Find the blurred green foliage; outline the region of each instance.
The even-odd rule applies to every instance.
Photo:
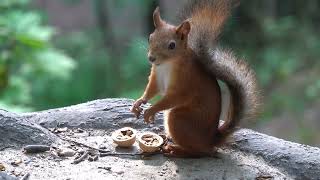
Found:
[[[237,52],[248,60],[256,72],[261,86],[262,94],[266,97],[264,100],[264,108],[263,119],[270,120],[276,115],[286,111],[299,115],[309,106],[316,101],[320,95],[319,80],[319,71],[320,63],[318,60],[320,56],[320,37],[316,25],[311,21],[307,21],[301,22],[298,17],[291,15],[289,16],[280,16],[276,18],[278,19],[267,17],[255,19],[256,25],[252,29],[243,31],[239,24],[229,24],[227,33],[225,34],[223,39],[229,43]],[[230,29],[240,29],[239,32],[230,31]],[[255,32],[257,37],[251,37]]]
[[[123,53],[116,59],[110,56],[108,52],[103,45],[103,40],[98,32],[88,31],[83,32],[76,32],[66,35],[62,38],[59,38],[55,40],[56,45],[67,51],[69,55],[78,60],[78,68],[74,71],[72,79],[73,84],[72,86],[64,85],[64,92],[70,92],[62,96],[65,101],[71,104],[79,103],[84,101],[98,98],[115,97],[121,97],[136,98],[141,94],[146,83],[149,69],[149,64],[145,61],[147,42],[142,38],[132,39],[128,46],[127,45],[126,53]],[[115,76],[121,76],[118,74],[116,75],[112,74],[113,68],[110,64],[112,60],[123,62],[120,69],[123,82],[118,82]],[[114,89],[117,83],[118,87],[122,89],[122,91]],[[103,89],[103,95],[99,94],[100,90],[96,89]],[[103,68],[103,74],[97,70]]]
[[[76,66],[75,62],[61,51],[54,47],[51,40],[54,33],[54,29],[48,26],[44,25],[41,15],[35,11],[28,9],[29,0],[4,0],[0,2],[0,10],[1,14],[0,19],[0,107],[17,111],[35,110],[43,108],[45,104],[51,104],[54,99],[46,99],[51,84],[59,82],[65,82],[70,78],[71,72]]]

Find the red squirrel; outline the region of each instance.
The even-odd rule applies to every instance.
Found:
[[[217,39],[222,29],[225,22],[231,13],[231,10],[234,6],[234,1],[230,0],[194,0],[184,11],[184,20],[180,25],[176,26],[170,24],[161,19],[159,8],[154,11],[153,17],[155,30],[149,37],[149,43],[148,58],[152,65],[148,84],[142,96],[135,102],[131,111],[138,117],[142,111],[141,104],[145,104],[157,94],[162,95],[162,98],[152,106],[144,111],[144,120],[148,123],[154,121],[155,113],[166,110],[164,118],[165,128],[168,135],[173,140],[173,144],[167,144],[163,149],[164,154],[168,156],[181,157],[196,157],[210,155],[213,151],[213,149],[223,144],[228,136],[233,133],[240,120],[253,117],[257,111],[258,99],[256,78],[253,70],[249,67],[245,61],[236,58],[231,51],[223,50],[217,46]],[[221,94],[218,79],[224,82],[227,86],[230,92],[230,103],[228,109],[227,116],[223,125],[219,126],[219,119],[221,112]]]

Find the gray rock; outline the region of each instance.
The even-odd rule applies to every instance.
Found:
[[[38,144],[49,145],[57,140],[57,137],[51,133],[46,129],[35,123],[25,118],[13,113],[8,112],[4,110],[0,110],[0,150],[9,147],[13,147],[20,148],[25,145],[32,144]]]
[[[234,147],[242,151],[262,157],[267,162],[271,165],[282,169],[288,173],[298,179],[320,179],[320,149],[318,148],[300,144],[287,141],[263,134],[247,129],[242,129],[234,134],[235,144],[234,142]]]
[[[178,178],[183,179],[243,179],[320,179],[320,149],[283,140],[246,129],[241,129],[234,134],[234,142],[219,150],[218,159],[211,158],[193,159],[168,159],[160,155],[146,159],[142,159],[138,157],[123,157],[119,158],[110,156],[101,158],[100,157],[96,168],[103,165],[112,166],[113,173],[99,170],[96,174],[93,165],[82,161],[81,166],[87,169],[92,169],[91,177],[106,177],[118,179],[124,179],[129,178],[140,179],[144,178],[151,179],[161,178],[165,179],[174,179]],[[45,128],[65,127],[71,128],[81,128],[85,130],[102,130],[105,134],[109,134],[116,129],[126,126],[132,127],[140,131],[155,131],[159,134],[163,129],[162,113],[158,115],[154,125],[148,125],[144,123],[142,118],[136,119],[130,111],[133,100],[123,99],[102,99],[67,107],[18,115],[5,111],[0,111],[0,147],[12,146],[16,147],[25,144],[31,144],[38,143],[49,144],[58,140],[56,136],[47,131]],[[64,164],[64,168],[60,168],[54,163],[50,176],[54,177],[56,171],[65,173],[72,172],[76,167]],[[11,152],[0,151],[0,162],[2,157],[14,155],[15,151]],[[69,174],[73,178],[84,176],[86,171],[84,171],[79,174]],[[78,140],[84,142],[88,142],[88,138],[79,136]],[[106,141],[105,147],[112,148],[111,143],[113,142]],[[96,140],[102,136],[98,136],[92,135],[89,139]],[[121,152],[116,147],[113,152]],[[46,177],[48,174],[37,175]],[[124,172],[119,174],[116,172]]]
[[[133,100],[125,99],[102,99],[89,102],[68,107],[55,109],[44,111],[24,114],[23,116],[31,121],[39,124],[44,127],[49,128],[59,127],[82,128],[90,128],[112,130],[122,127],[127,126],[137,129],[149,129],[155,126],[160,127],[160,129],[163,129],[162,120],[162,113],[156,116],[155,124],[151,125],[147,125],[142,118],[136,119],[130,111],[130,109],[133,103]],[[148,107],[148,105],[144,105],[144,107]]]
[[[0,180],[17,180],[19,179],[13,176],[11,176],[3,172],[0,172]]]

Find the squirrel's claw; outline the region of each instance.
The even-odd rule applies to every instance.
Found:
[[[146,102],[145,100],[140,98],[141,99],[139,99],[135,101],[132,108],[131,107],[131,112],[133,112],[135,114],[136,118],[139,118],[140,115],[143,110],[143,108],[139,107],[142,105],[140,104],[145,104]]]
[[[143,109],[140,107],[133,107],[131,110],[132,114],[133,112],[135,116],[137,118],[139,118],[140,115]]]

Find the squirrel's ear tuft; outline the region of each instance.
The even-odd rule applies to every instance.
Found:
[[[161,19],[159,7],[157,7],[154,11],[153,15],[153,19],[155,28],[158,28],[162,26],[163,24],[163,20]]]
[[[176,32],[178,36],[179,36],[181,40],[184,40],[187,36],[188,38],[188,35],[191,29],[191,25],[189,21],[185,21],[177,28]]]

